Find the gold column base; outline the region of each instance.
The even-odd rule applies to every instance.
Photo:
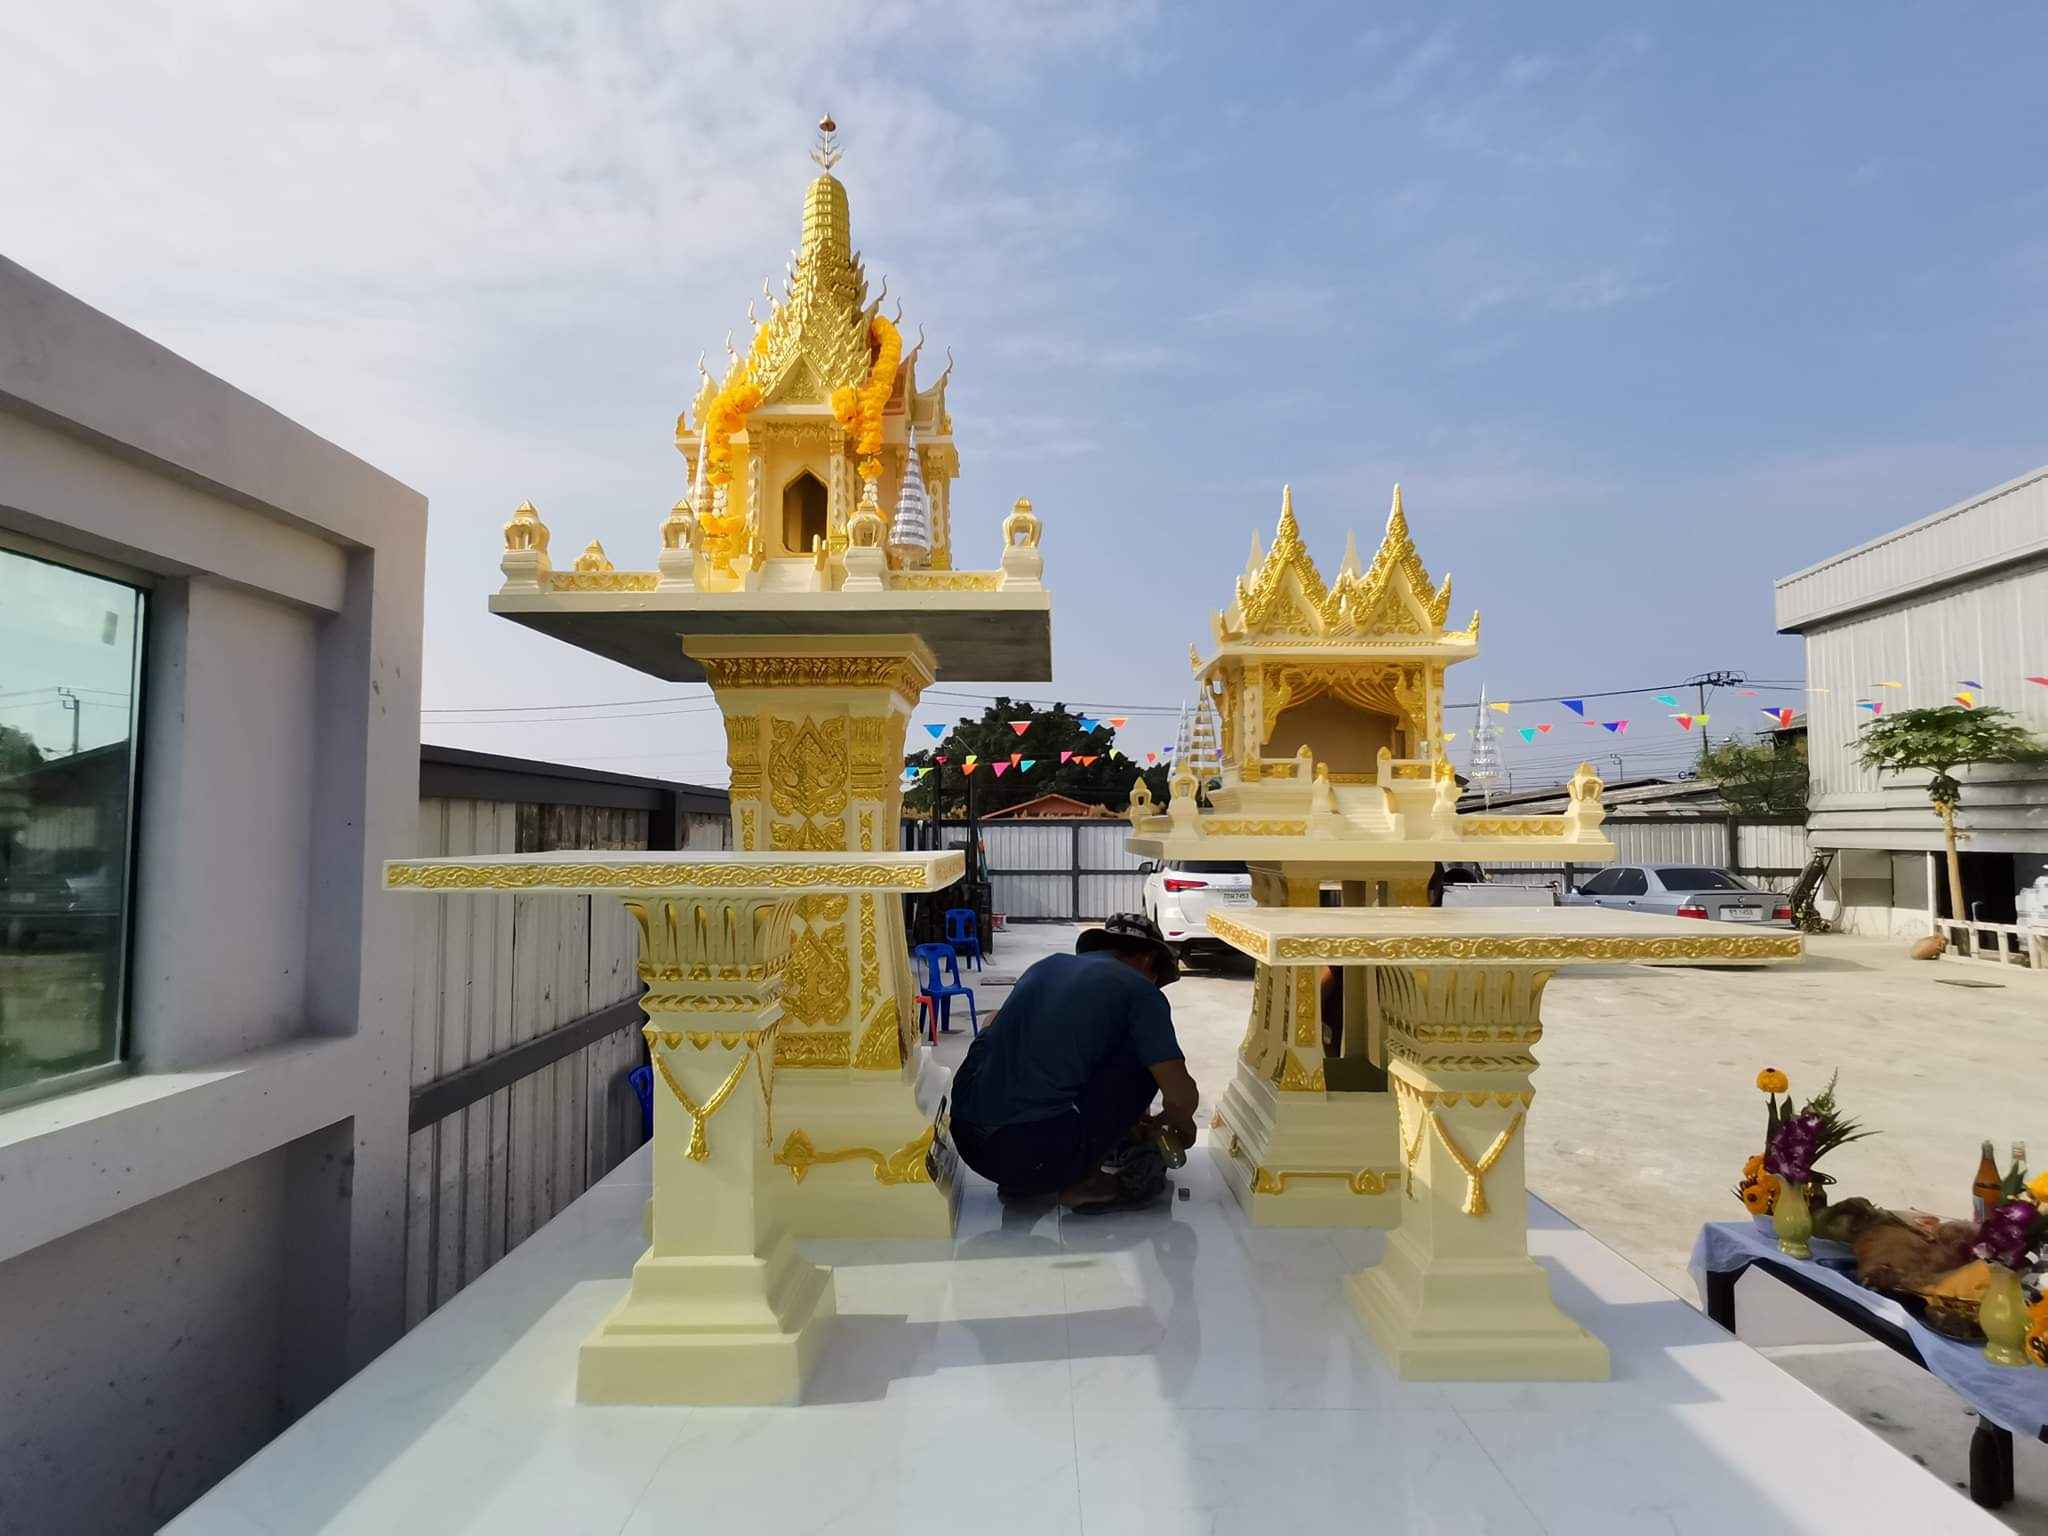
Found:
[[[1212,1119],[1206,1142],[1224,1180],[1255,1226],[1303,1228],[1391,1228],[1399,1224],[1401,1198],[1395,1109],[1387,1093],[1284,1092],[1240,1057],[1237,1074]]]
[[[774,1148],[763,1170],[769,1203],[778,1220],[798,1236],[822,1238],[951,1238],[955,1229],[961,1190],[953,1153],[932,1135],[941,1075],[921,1053],[919,1077],[845,1069],[780,1070],[776,1075]]]
[[[649,1250],[634,1267],[631,1292],[580,1347],[576,1396],[584,1403],[651,1405],[765,1405],[797,1402],[837,1310],[830,1270],[801,1261],[787,1234],[778,1234],[765,1257],[662,1257]]]
[[[1485,1381],[1600,1381],[1610,1379],[1608,1348],[1565,1315],[1552,1300],[1547,1276],[1531,1257],[1452,1260],[1432,1256],[1404,1230],[1392,1233],[1380,1264],[1347,1277],[1346,1294],[1391,1368],[1403,1379]]]

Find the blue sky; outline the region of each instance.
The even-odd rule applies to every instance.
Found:
[[[1002,511],[1028,494],[1045,520],[1058,680],[1017,690],[1133,715],[1132,747],[1163,745],[1186,677],[1186,656],[1290,481],[1310,548],[1329,569],[1353,526],[1369,553],[1396,479],[1430,570],[1455,576],[1454,613],[1485,610],[1484,654],[1453,674],[1453,696],[1527,697],[1666,684],[1713,666],[1797,679],[1799,646],[1771,633],[1772,579],[2040,465],[2048,314],[2048,197],[2038,79],[2048,14],[2032,7],[1312,6],[883,3],[863,6],[187,5],[140,22],[131,8],[85,0],[0,14],[0,131],[28,150],[0,162],[0,249],[423,490],[432,499],[425,688],[430,711],[657,698],[697,699],[486,617],[501,522],[531,496],[568,552],[597,535],[621,566],[647,566],[683,475],[667,439],[694,377],[795,242],[812,120],[829,108],[841,123],[856,245],[955,370],[952,401],[964,466],[954,512],[962,563],[992,563]],[[715,714],[656,704],[636,720],[429,714],[428,739],[679,778],[723,780]],[[1645,694],[1601,711],[1631,717],[1636,768],[1682,759],[1684,740]],[[1716,726],[1799,695],[1717,698]],[[1533,775],[1571,754],[1547,742],[1508,755]],[[1518,705],[1509,726],[1570,719],[1556,706]]]

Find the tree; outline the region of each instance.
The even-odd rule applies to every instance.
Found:
[[[0,725],[0,776],[11,777],[25,772],[43,762],[42,754],[29,733],[12,726]]]
[[[1156,798],[1166,799],[1169,768],[1163,762],[1145,770],[1126,756],[1110,756],[1116,748],[1116,731],[1102,721],[1094,731],[1083,730],[1080,716],[1061,703],[1044,710],[1000,696],[977,722],[964,717],[937,742],[929,741],[906,757],[907,766],[933,769],[905,791],[904,810],[915,815],[931,815],[936,803],[944,816],[964,815],[969,777],[961,771],[969,754],[979,759],[971,778],[976,809],[981,814],[1049,793],[1061,793],[1089,803],[1122,809],[1141,770]],[[1013,754],[1035,764],[1028,773],[1012,767],[999,777],[991,770],[994,763],[1008,764]],[[1022,734],[1013,729],[1014,721],[1027,722]]]
[[[1775,741],[1751,743],[1731,741],[1702,753],[1698,769],[1699,776],[1714,784],[1731,810],[1742,816],[1801,814],[1807,807],[1808,775],[1805,742],[1784,745]]]
[[[1947,706],[1906,710],[1873,718],[1853,744],[1863,767],[1879,772],[1927,771],[1930,775],[1927,790],[1944,830],[1952,918],[1966,920],[1955,819],[1963,788],[1954,771],[1979,765],[2018,765],[2048,761],[2048,745],[2016,722],[2010,712],[1998,707]]]

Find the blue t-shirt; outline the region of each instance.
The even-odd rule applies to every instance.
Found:
[[[1083,1086],[1112,1054],[1128,1047],[1143,1066],[1184,1058],[1172,1024],[1170,1008],[1158,986],[1137,971],[1106,953],[1052,955],[1033,964],[1022,974],[994,1023],[982,1033],[974,1048],[974,1070],[957,1075],[951,1111],[956,1117],[991,1129],[1071,1113]]]

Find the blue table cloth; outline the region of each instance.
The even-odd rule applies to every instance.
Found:
[[[1964,1344],[1937,1333],[1893,1299],[1857,1284],[1853,1277],[1815,1262],[1794,1260],[1779,1252],[1775,1239],[1751,1222],[1728,1222],[1703,1225],[1693,1249],[1688,1266],[1704,1302],[1707,1272],[1739,1272],[1761,1258],[1798,1269],[1802,1277],[1849,1299],[1866,1312],[1908,1333],[1929,1371],[1992,1423],[2030,1439],[2040,1439],[2048,1422],[2048,1369],[1996,1366],[1985,1358],[1981,1344]]]

